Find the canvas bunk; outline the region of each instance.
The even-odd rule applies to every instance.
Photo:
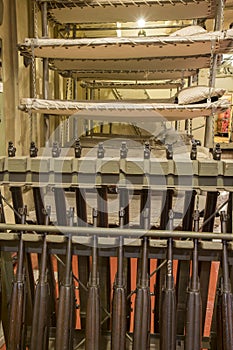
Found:
[[[172,36],[156,37],[139,37],[119,38],[115,37],[90,39],[86,38],[76,39],[60,39],[26,38],[24,42],[19,47],[22,53],[33,53],[35,57],[44,58],[69,59],[113,59],[117,60],[122,59],[146,59],[160,57],[170,57],[210,55],[210,54],[227,53],[231,52],[233,48],[233,28],[225,31],[219,31],[196,35],[177,37]]]
[[[177,89],[182,88],[183,84],[181,80],[167,80],[159,82],[160,81],[150,81],[152,82],[144,81],[139,82],[119,81],[121,82],[113,81],[100,81],[96,80],[92,82],[93,81],[86,81],[84,80],[80,82],[80,86],[83,88],[102,89],[114,88],[123,89],[171,89]]]
[[[48,10],[48,14],[50,19],[57,23],[102,23],[108,21],[109,23],[118,21],[123,22],[134,22],[136,18],[140,17],[141,14],[149,21],[157,21],[162,19],[166,20],[181,19],[206,18],[214,18],[217,6],[216,1],[210,0],[202,0],[198,1],[192,0],[105,0],[83,1],[55,1],[44,1],[38,0],[39,5],[46,3]]]
[[[147,119],[154,121],[165,118],[170,121],[194,118],[201,116],[209,116],[214,112],[219,113],[229,108],[229,101],[220,99],[218,102],[186,105],[180,105],[172,103],[168,104],[163,104],[153,103],[153,100],[147,103],[141,101],[137,102],[127,102],[115,101],[111,102],[91,101],[64,101],[54,100],[32,99],[26,98],[28,99],[22,99],[20,109],[29,112],[34,112],[55,115],[70,115],[75,114],[78,116],[87,118],[114,121],[119,121],[124,120],[129,121],[131,117],[133,121],[139,121]]]

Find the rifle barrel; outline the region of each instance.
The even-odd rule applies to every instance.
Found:
[[[60,288],[59,300],[57,321],[56,334],[56,350],[68,350],[73,349],[74,334],[75,320],[75,298],[74,285],[72,275],[72,240],[71,235],[69,235],[67,243],[66,261],[65,268],[65,274],[63,282]],[[70,208],[69,215],[69,226],[72,227],[73,223],[74,212],[73,208]]]
[[[50,305],[51,296],[50,291],[47,274],[47,263],[48,255],[46,238],[46,234],[45,232],[42,251],[41,266],[40,276],[39,281],[36,287],[35,295],[35,299],[33,311],[33,315],[31,337],[30,348],[36,350],[47,350],[49,341],[49,331],[51,310]],[[45,215],[45,224],[48,225],[49,223],[49,216],[47,212]]]
[[[192,275],[190,285],[187,292],[186,316],[185,337],[185,350],[200,350],[201,346],[202,334],[202,306],[201,299],[199,282],[198,273],[198,241],[195,237],[194,242],[193,256],[192,265]],[[194,216],[194,228],[195,232],[199,232],[199,212],[195,209]]]
[[[97,251],[98,239],[96,235],[93,236],[92,259],[92,269],[88,286],[88,298],[87,302],[86,325],[86,335],[85,350],[100,350],[100,306],[99,285],[98,270]],[[98,211],[95,208],[93,211],[93,224],[96,228],[97,224]]]
[[[161,312],[160,316],[161,322],[160,347],[160,350],[176,350],[176,298],[174,285],[173,272],[173,254],[172,250],[173,244],[173,239],[168,237],[167,248],[167,272],[165,278],[165,285],[162,291],[161,308]],[[169,220],[168,222],[169,230],[173,231],[173,213],[171,209],[169,212]]]
[[[133,350],[150,349],[150,327],[151,311],[150,294],[148,272],[148,237],[143,236],[142,242],[141,269],[141,275],[139,279],[139,285],[137,286],[135,306],[134,331],[133,344]],[[149,208],[144,209],[144,227],[146,230],[149,229]]]
[[[118,264],[116,277],[114,286],[113,290],[112,311],[112,330],[111,349],[116,350],[120,349],[125,350],[126,346],[126,342],[127,316],[126,311],[127,313],[127,303],[126,286],[124,278],[124,263],[123,252],[124,250],[123,245],[124,241],[122,236],[119,237],[118,256]],[[120,223],[121,229],[124,225],[124,220],[125,212],[122,208],[119,213]]]
[[[20,238],[18,254],[18,264],[17,268],[16,279],[13,285],[12,293],[11,298],[10,312],[9,321],[8,346],[8,350],[14,350],[23,348],[25,339],[25,308],[26,304],[25,295],[25,276],[24,261],[25,255],[24,242],[22,238],[23,231],[22,233],[21,231]],[[24,209],[21,216],[21,223],[25,225],[26,217],[26,213]]]
[[[233,311],[233,296],[231,292],[231,288],[229,278],[228,254],[227,249],[227,243],[224,239],[223,242],[222,267],[222,276],[220,280],[221,285],[220,285],[218,309],[218,320],[219,326],[218,328],[219,348],[223,350],[228,350],[233,349],[233,321],[232,317]],[[221,229],[222,233],[227,233],[227,222],[228,218],[226,213],[223,210],[220,214],[221,224]]]

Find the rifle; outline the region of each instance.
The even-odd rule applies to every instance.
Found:
[[[160,350],[176,350],[176,297],[174,285],[173,272],[173,251],[172,253],[173,239],[168,237],[167,248],[167,270],[165,278],[165,283],[164,287],[162,291],[161,305],[161,309],[160,318],[161,322],[160,345]],[[169,212],[168,230],[173,231],[173,212],[171,209]]]
[[[177,335],[183,335],[185,327],[185,319],[187,295],[183,292],[188,289],[189,285],[190,277],[190,260],[179,260],[177,267],[176,289],[177,307],[176,313],[178,322],[177,323]],[[196,192],[193,190],[191,191],[185,191],[184,210],[183,214],[182,227],[182,231],[191,231],[193,228],[193,218],[195,199]]]
[[[222,243],[223,244],[222,263],[222,276],[220,280],[220,287],[218,297],[217,315],[218,319],[217,335],[218,349],[221,350],[233,350],[233,321],[232,317],[233,313],[233,296],[231,292],[231,288],[229,278],[228,256],[227,249],[227,243],[224,239]],[[221,229],[222,233],[227,233],[227,223],[228,217],[225,211],[220,212],[221,225]]]
[[[139,279],[139,284],[137,287],[135,305],[134,331],[133,344],[133,350],[150,349],[150,316],[151,312],[150,297],[149,281],[148,276],[148,237],[143,237],[142,242],[141,270],[141,275]],[[144,209],[144,229],[147,230],[149,229],[149,208]]]
[[[1,318],[3,330],[6,346],[8,349],[8,341],[9,321],[9,306],[11,302],[11,294],[12,282],[14,278],[14,274],[12,260],[12,253],[10,252],[1,251],[1,260],[0,264],[1,278],[1,308],[0,306],[1,312]],[[3,198],[1,192],[0,193],[0,221],[1,223],[5,223],[5,217],[3,204],[2,200]]]
[[[211,266],[211,261],[201,261],[200,263],[199,261],[199,266],[200,276],[199,274],[200,282],[200,289],[202,304],[202,320],[205,320],[207,304],[208,300],[208,293],[210,276]],[[206,221],[212,216],[212,214],[215,212],[217,203],[218,193],[217,191],[213,192],[207,192],[206,202],[205,207],[204,217],[203,221],[207,223],[205,224],[202,227],[202,231],[205,232],[213,232],[215,216],[213,216],[208,222]],[[203,321],[202,328],[202,333],[204,333],[204,323]]]
[[[97,262],[98,264],[97,257],[97,251],[98,239],[96,235],[93,236],[92,259],[92,267],[88,287],[88,298],[87,302],[86,323],[86,335],[85,350],[100,350],[100,307],[99,284],[98,271]],[[95,209],[93,209],[93,226],[97,228],[97,223],[98,211]]]
[[[78,227],[83,226],[88,226],[87,222],[87,218],[86,197],[85,189],[77,187],[75,190],[76,196],[77,221]],[[79,255],[77,256],[78,262],[78,272],[79,278],[85,286],[87,285],[89,276],[90,269],[89,266],[89,256],[85,256]],[[80,286],[79,290],[80,310],[80,314],[81,328],[85,329],[86,319],[87,294],[85,289]]]
[[[56,344],[55,346],[56,350],[69,350],[73,349],[74,332],[75,324],[75,295],[73,279],[72,272],[72,237],[70,234],[67,239],[67,247],[66,254],[65,271],[64,278],[60,287],[59,299],[57,320],[56,335]],[[70,208],[68,215],[69,221],[69,226],[73,227],[74,213],[74,208]]]
[[[190,286],[187,292],[188,293],[187,298],[186,311],[185,344],[185,350],[201,350],[202,330],[202,307],[200,291],[200,287],[198,275],[198,239],[195,238],[194,241],[193,257],[192,264],[192,274]],[[199,211],[195,209],[194,214],[194,231],[199,233]]]
[[[164,281],[166,273],[166,266],[161,265],[163,266],[157,271],[156,276],[155,292],[156,298],[155,297],[154,318],[154,332],[157,333],[161,333],[161,326],[160,322],[161,314],[160,316],[161,306],[162,290],[164,285]],[[167,227],[168,223],[169,211],[172,207],[172,203],[173,199],[174,191],[173,189],[167,189],[167,191],[163,193],[162,208],[160,220],[160,229],[164,231]],[[159,259],[157,259],[157,266],[160,266],[163,262],[163,260]]]
[[[21,232],[18,252],[18,262],[16,275],[16,279],[13,284],[11,299],[9,319],[8,347],[8,350],[13,350],[24,349],[25,337],[26,333],[25,316],[26,297],[25,296],[26,292],[24,260],[25,258],[25,251],[23,237],[22,238],[23,232]],[[21,220],[21,224],[25,224],[26,220],[26,208],[20,208]]]
[[[124,240],[122,236],[119,237],[118,255],[118,259],[117,274],[115,280],[113,292],[112,309],[112,329],[111,350],[125,350],[126,346],[126,340],[127,318],[127,301],[126,288],[124,276],[124,268],[123,245]],[[124,217],[125,213],[123,208],[121,208],[119,214],[120,228],[124,228]]]
[[[51,311],[51,307],[50,302],[51,298],[50,291],[50,287],[48,281],[48,271],[47,262],[48,254],[46,238],[46,232],[44,236],[41,261],[41,268],[39,281],[36,287],[35,295],[35,299],[33,311],[32,329],[31,334],[30,349],[37,350],[47,350],[49,341],[49,332]],[[49,217],[51,209],[50,207],[47,207],[47,212],[45,215],[45,225],[49,225]]]
[[[102,308],[106,314],[106,318],[102,324],[102,328],[105,332],[110,330],[110,296],[111,292],[110,277],[111,277],[110,272],[110,258],[103,256],[99,256],[98,262],[99,268],[101,272],[100,287],[99,292],[100,290],[100,296]],[[97,225],[99,227],[108,227],[108,208],[107,193],[108,191],[107,186],[97,187],[97,208],[98,212]]]
[[[119,190],[119,208],[124,208],[124,215],[123,226],[126,228],[130,227],[129,226],[129,189],[120,187]],[[126,295],[130,295],[132,289],[131,288],[131,259],[129,258],[125,258],[125,262],[124,266],[126,279]],[[127,301],[126,309],[127,317],[127,331],[131,330],[130,329],[131,309],[131,299],[130,297]]]
[[[37,220],[37,224],[42,225],[45,223],[49,226],[50,222],[49,216],[51,211],[51,207],[47,206],[46,210],[45,210],[43,202],[42,193],[42,189],[38,187],[33,187],[32,190],[33,190],[33,194],[35,206],[36,216]],[[56,297],[55,293],[56,283],[54,275],[54,272],[51,255],[47,255],[47,280],[49,284],[50,291],[51,305],[51,311],[52,315],[51,326],[56,326]],[[41,257],[38,253],[38,262],[41,266]],[[42,253],[43,255],[43,250]]]

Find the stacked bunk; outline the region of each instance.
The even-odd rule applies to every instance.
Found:
[[[42,18],[48,18],[57,24],[74,25],[84,26],[94,22],[105,23],[131,21],[131,16],[135,19],[134,10],[139,14],[147,8],[146,20],[171,19],[190,19],[190,15],[196,13],[196,18],[203,19],[215,18],[215,31],[209,32],[199,25],[189,26],[165,36],[158,36],[82,38],[50,38],[45,35],[41,38],[28,38],[18,46],[21,54],[32,59],[41,58],[48,61],[48,68],[60,73],[65,78],[70,77],[77,81],[83,80],[96,83],[115,81],[119,85],[119,81],[133,82],[136,87],[149,82],[164,82],[164,87],[171,82],[181,80],[183,85],[203,68],[210,68],[211,76],[220,60],[220,54],[232,52],[232,29],[221,31],[219,18],[223,10],[223,4],[210,1],[182,1],[110,2],[102,2],[50,1],[42,2],[38,1],[43,13]],[[91,118],[88,114],[95,110],[93,117],[100,120],[102,112],[104,121],[109,110],[108,120],[115,115],[115,120],[124,120],[128,110],[131,116],[136,111],[136,120],[140,118],[140,113],[147,118],[150,114],[152,120],[160,117],[170,120],[190,119],[200,116],[209,116],[229,108],[229,104],[226,100],[212,101],[213,80],[210,84],[210,94],[204,98],[202,94],[194,100],[198,105],[192,106],[193,102],[189,103],[189,99],[183,104],[174,100],[163,104],[152,101],[148,104],[144,100],[117,102],[114,106],[114,101],[68,101],[48,100],[46,92],[46,101],[37,98],[21,100],[20,108],[28,112],[34,112],[57,115],[71,115],[75,113],[77,116]],[[148,115],[148,110],[153,111]],[[95,20],[91,17],[95,15]]]

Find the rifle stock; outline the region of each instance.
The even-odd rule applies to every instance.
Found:
[[[85,350],[100,350],[100,306],[99,285],[98,270],[97,263],[98,265],[97,256],[97,251],[98,239],[96,235],[93,236],[92,259],[92,266],[90,278],[88,286],[88,298],[87,302],[86,323],[86,333]],[[98,213],[96,209],[93,209],[93,226],[97,227],[97,221]]]
[[[20,238],[18,254],[18,263],[16,276],[16,280],[13,284],[10,309],[9,322],[8,345],[8,350],[12,350],[23,349],[24,347],[26,329],[25,324],[25,302],[26,304],[25,295],[25,272],[24,263],[25,255],[24,242],[22,236],[23,232],[20,233]],[[26,212],[25,208],[19,210],[22,212],[21,219],[21,223],[25,225],[26,219]]]
[[[185,337],[185,350],[201,350],[202,330],[202,307],[200,291],[200,287],[198,275],[198,240],[194,238],[194,245],[192,265],[192,274],[190,286],[187,292],[186,318]],[[195,210],[194,215],[194,231],[199,233],[199,214],[198,210]]]
[[[137,286],[135,306],[134,331],[133,344],[133,350],[150,349],[150,321],[151,315],[150,294],[148,274],[148,237],[143,237],[142,242],[142,255],[141,259],[142,263],[141,268],[141,275],[139,281],[139,285]],[[144,228],[149,230],[149,210],[147,207],[144,212]]]
[[[51,298],[50,291],[50,287],[48,282],[47,263],[47,258],[48,250],[47,252],[46,232],[44,236],[41,261],[41,268],[39,281],[36,287],[35,295],[35,299],[33,311],[32,329],[31,334],[30,348],[34,350],[44,350],[48,349],[49,337],[50,318],[51,314],[50,302]],[[50,208],[47,208],[47,212],[45,215],[45,225],[49,225],[49,220]]]
[[[231,292],[231,288],[229,278],[228,256],[227,249],[227,242],[223,239],[222,268],[222,276],[220,280],[220,288],[218,298],[218,308],[217,312],[218,322],[218,336],[217,334],[218,348],[220,350],[229,350],[233,349],[233,321],[232,317],[233,313],[233,296]],[[227,233],[227,215],[224,211],[220,212],[221,225],[221,229],[222,233]]]
[[[162,291],[161,306],[161,311],[160,316],[161,322],[160,345],[160,350],[176,350],[176,297],[174,284],[173,273],[173,255],[172,250],[173,242],[172,238],[168,238],[167,257],[167,271],[165,281],[165,285]],[[171,209],[169,212],[168,230],[173,230],[173,213]]]
[[[72,238],[69,234],[67,241],[67,247],[65,268],[65,272],[64,279],[60,287],[59,300],[57,321],[56,334],[56,350],[69,350],[73,349],[74,334],[75,322],[75,295],[73,279],[72,272]],[[69,225],[73,227],[74,209],[70,208],[69,215]]]
[[[124,276],[124,271],[123,242],[123,238],[121,235],[119,238],[118,256],[118,260],[117,273],[114,285],[113,293],[112,310],[112,330],[111,349],[116,350],[120,349],[125,350],[126,346],[126,340],[127,318],[127,303],[126,286]],[[124,218],[125,214],[124,209],[120,209],[119,215],[120,221],[120,228],[124,228]]]

